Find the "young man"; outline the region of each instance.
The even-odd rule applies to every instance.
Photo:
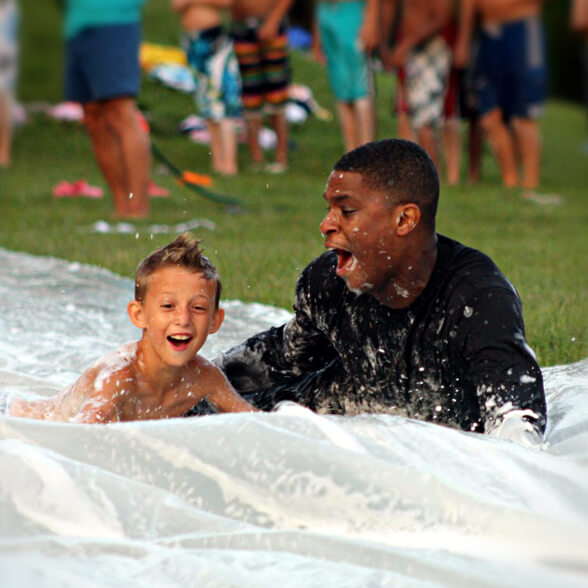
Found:
[[[212,165],[214,171],[224,175],[234,175],[238,172],[237,155],[237,141],[235,127],[235,119],[241,115],[241,83],[238,64],[235,54],[232,40],[223,29],[222,17],[223,9],[231,8],[232,0],[172,0],[172,9],[179,13],[183,32],[182,43],[189,63],[194,72],[197,81],[196,100],[200,113],[206,120],[211,139]]]
[[[513,187],[521,185],[527,197],[532,197],[540,182],[541,138],[537,119],[540,115],[547,91],[547,69],[544,33],[541,21],[541,11],[544,0],[462,0],[463,20],[465,24],[457,44],[455,60],[456,64],[463,67],[467,64],[472,26],[476,15],[481,19],[480,41],[476,69],[476,83],[480,121],[498,162],[504,187]],[[520,156],[523,180],[520,180],[517,161]]]
[[[280,400],[293,400],[322,413],[355,414],[366,412],[396,414],[452,426],[468,431],[486,432],[537,442],[545,427],[545,402],[541,372],[525,339],[521,304],[516,291],[488,256],[436,233],[435,221],[440,185],[434,165],[424,150],[413,142],[392,139],[366,144],[340,158],[329,178],[324,196],[329,209],[320,226],[328,250],[304,269],[296,288],[295,315],[289,323],[254,336],[216,359],[236,389],[260,409],[272,409]]]
[[[116,216],[122,218],[145,218],[150,214],[148,193],[150,164],[150,147],[148,134],[142,128],[135,98],[140,88],[139,48],[141,33],[141,11],[144,0],[66,0],[65,25],[66,49],[66,99],[83,104],[85,121],[99,166],[112,192]]]
[[[376,129],[375,118],[373,73],[369,62],[370,54],[378,44],[378,0],[321,0],[316,5],[316,27],[314,48],[320,61],[324,51],[330,85],[337,102],[337,108],[345,149],[349,151],[360,145],[375,139]]]
[[[248,146],[256,169],[263,167],[264,157],[259,139],[264,109],[270,114],[271,123],[277,137],[275,160],[264,167],[269,173],[284,173],[288,167],[288,125],[285,113],[291,76],[285,18],[293,0],[233,0],[231,33],[233,37],[242,80],[244,116],[246,126]]]
[[[12,398],[7,411],[13,416],[59,421],[94,423],[178,417],[182,416],[202,399],[207,399],[219,412],[257,410],[237,394],[217,367],[198,354],[209,334],[216,332],[223,322],[224,312],[219,306],[221,283],[215,268],[199,249],[199,241],[184,233],[167,245],[150,254],[138,267],[135,279],[135,299],[128,304],[128,313],[132,323],[143,331],[139,342],[129,343],[100,359],[82,374],[76,382],[54,397],[36,400]]]

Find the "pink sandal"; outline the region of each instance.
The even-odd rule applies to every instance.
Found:
[[[71,183],[64,181],[59,182],[53,189],[53,195],[56,197],[76,197],[80,196],[92,198],[102,198],[103,194],[102,188],[88,184],[86,180],[80,179]]]
[[[69,182],[65,181],[61,181],[55,186],[54,186],[52,191],[54,196],[59,198],[64,197],[72,197],[77,196],[72,186]]]
[[[150,181],[148,188],[148,197],[169,197],[169,190],[163,187],[157,185],[154,181]]]
[[[75,191],[75,195],[92,198],[103,198],[103,192],[102,188],[88,184],[86,180],[81,179],[76,181],[71,185],[73,190]]]

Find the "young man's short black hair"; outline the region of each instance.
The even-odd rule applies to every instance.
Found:
[[[423,223],[434,230],[439,196],[439,179],[435,166],[425,150],[415,143],[400,139],[387,139],[362,145],[342,156],[334,167],[334,171],[355,172],[359,173],[368,187],[388,193],[395,204],[399,204],[412,202],[418,205],[421,211]]]

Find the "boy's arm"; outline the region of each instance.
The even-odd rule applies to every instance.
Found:
[[[359,34],[359,39],[365,52],[369,54],[378,46],[379,38],[379,8],[380,0],[366,0],[362,25]]]
[[[115,373],[111,376],[100,382],[100,387],[95,386],[97,377],[100,372],[97,370],[88,370],[71,386],[70,393],[73,396],[80,395],[84,397],[77,414],[73,417],[72,421],[78,423],[107,423],[115,421],[119,421],[117,399],[120,390],[120,386],[119,382],[121,378]]]
[[[381,0],[380,5],[380,15],[379,24],[380,28],[379,49],[379,53],[384,67],[389,68],[390,66],[390,51],[389,47],[394,23],[398,11],[397,8],[398,0]]]
[[[212,364],[207,369],[208,373],[206,374],[207,382],[207,389],[212,390],[205,398],[220,412],[253,412],[259,410],[239,395],[222,372],[222,371]]]
[[[399,43],[395,45],[391,60],[394,65],[401,66],[405,64],[409,52],[414,47],[429,37],[441,31],[444,26],[451,20],[452,10],[452,0],[436,0],[430,4],[426,13],[421,17],[419,26],[409,31],[403,31],[402,37]]]
[[[183,12],[188,6],[193,5],[204,6],[221,9],[230,8],[234,0],[171,0],[171,7],[173,11],[178,12]]]
[[[572,30],[581,33],[588,33],[588,0],[573,0],[570,17],[570,25]]]
[[[257,38],[262,41],[272,39],[276,37],[278,33],[280,24],[292,5],[293,0],[276,0],[272,9],[267,15],[263,23],[257,31]]]
[[[460,5],[458,25],[458,30],[453,59],[454,66],[457,68],[464,68],[469,65],[471,45],[474,27],[474,19],[476,7],[475,0],[460,0]]]

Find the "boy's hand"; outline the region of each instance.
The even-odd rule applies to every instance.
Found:
[[[278,35],[279,30],[280,20],[269,16],[263,23],[259,28],[257,32],[257,38],[261,41],[266,41],[270,40],[274,38]]]

